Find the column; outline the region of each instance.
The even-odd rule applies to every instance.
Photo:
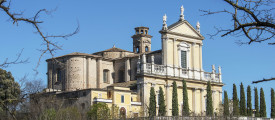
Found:
[[[154,66],[154,55],[151,55],[151,73],[154,73],[154,69],[155,71]]]
[[[137,74],[140,74],[141,72],[141,64],[140,55],[137,62]]]
[[[178,73],[176,67],[176,52],[177,54],[176,50],[177,52],[176,47],[177,49],[176,44],[176,38],[174,38],[173,41],[173,74],[174,76],[178,76],[177,73]]]
[[[205,108],[205,102],[204,93],[204,89],[200,89],[200,93],[201,105],[201,110],[202,116],[204,114]]]
[[[215,100],[216,96],[215,97],[216,91],[214,90],[212,90],[212,99],[214,111],[212,112],[215,112],[215,109],[217,108],[216,104],[218,104],[216,102],[218,101]]]
[[[170,85],[168,83],[165,85],[166,91],[166,116],[171,116],[172,115],[170,110],[172,106],[171,104],[172,102],[172,98],[170,96],[170,90],[169,92],[170,88]]]
[[[193,110],[191,110],[195,113],[197,113],[196,106],[196,89],[198,88],[193,88],[192,91],[192,106]]]
[[[191,78],[195,78],[195,70],[194,72],[195,68],[195,64],[194,55],[195,51],[194,53],[196,43],[194,41],[192,44],[192,54],[191,52],[192,56],[192,65],[193,75],[192,73],[193,77]]]
[[[203,43],[199,44],[199,47],[200,51],[199,49],[200,57],[200,79],[203,80],[204,79],[204,75],[202,61],[202,48],[203,44],[201,44]]]
[[[101,77],[101,72],[103,72],[101,67],[102,61],[100,58],[98,59],[97,60],[97,71],[96,69],[97,73],[97,83],[96,81],[97,88],[100,88],[100,83],[102,76]]]
[[[146,58],[145,54],[142,54],[141,68],[142,73],[144,73],[146,70]]]
[[[130,62],[129,58],[126,58],[125,65],[125,72],[124,76],[125,74],[124,78],[126,82],[129,81],[130,81],[130,71],[129,73],[130,69]]]
[[[169,38],[166,37],[166,35],[162,35],[162,63],[163,65],[167,65],[167,54],[168,50],[167,47],[167,43]]]

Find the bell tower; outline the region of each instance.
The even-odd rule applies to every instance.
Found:
[[[135,35],[132,36],[133,40],[133,52],[135,53],[139,53],[150,52],[151,50],[151,40],[152,36],[147,34],[149,33],[148,32],[149,28],[147,27],[136,27],[135,30]]]

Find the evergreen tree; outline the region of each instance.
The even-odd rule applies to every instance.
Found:
[[[175,81],[173,83],[172,100],[172,116],[178,116],[178,102],[177,89],[177,85]]]
[[[228,98],[227,91],[224,91],[224,111],[223,115],[226,117],[229,116],[229,102]]]
[[[182,113],[183,111],[182,115],[185,116],[189,116],[190,115],[189,110],[188,95],[186,82],[183,78],[182,85],[183,83],[183,106],[182,110],[183,108]]]
[[[262,87],[260,90],[260,117],[266,117],[266,106],[264,92]]]
[[[246,116],[246,105],[245,94],[244,90],[243,83],[241,83],[240,88],[240,115],[242,116]]]
[[[165,104],[164,95],[162,87],[159,87],[159,105],[158,116],[165,116],[166,112],[166,108]]]
[[[150,93],[150,97],[149,100],[150,98],[149,105],[149,115],[150,117],[155,116],[156,116],[156,97],[154,87],[151,87]]]
[[[212,95],[211,84],[209,80],[207,83],[207,99],[206,114],[208,116],[213,116],[213,106],[212,103],[213,105],[212,100]]]
[[[255,86],[254,91],[255,101],[254,99],[255,103],[254,106],[255,104],[255,117],[260,117],[259,110],[259,104],[258,99],[259,101],[258,95],[258,91],[256,87]]]
[[[20,85],[15,81],[13,76],[12,76],[11,72],[7,72],[7,71],[0,68],[0,114],[3,111],[7,115],[3,116],[1,116],[0,120],[3,117],[3,120],[5,116],[14,115],[15,115],[15,112],[13,112],[9,113],[10,109],[11,109],[15,106],[18,105],[20,97],[21,90],[20,89]]]
[[[271,88],[271,118],[275,118],[275,101],[274,94],[275,96],[274,90],[275,89]]]
[[[247,116],[252,116],[252,109],[251,96],[251,89],[249,85],[247,88]]]
[[[239,116],[239,103],[237,93],[237,89],[235,84],[233,84],[233,115],[235,116]]]

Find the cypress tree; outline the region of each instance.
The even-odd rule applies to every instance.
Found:
[[[271,118],[275,118],[275,101],[274,94],[275,96],[274,90],[275,89],[271,88]]]
[[[249,85],[247,88],[247,116],[252,116],[252,109],[251,96],[251,89]]]
[[[213,106],[212,103],[213,105],[212,100],[212,95],[211,84],[209,80],[207,83],[207,99],[206,114],[208,116],[213,116]]]
[[[266,117],[266,106],[264,92],[262,87],[260,90],[260,117]]]
[[[238,106],[239,103],[237,93],[237,89],[235,84],[233,84],[233,115],[235,116],[239,116],[239,104]]]
[[[243,83],[241,83],[240,88],[240,115],[242,116],[246,116],[246,105],[245,94],[244,90]]]
[[[189,116],[190,115],[189,110],[188,95],[186,82],[183,78],[183,83],[182,81],[183,87],[183,106],[182,110],[183,108],[182,113],[183,111],[182,115],[185,116]]]
[[[151,87],[150,93],[150,97],[149,100],[150,98],[149,105],[149,116],[151,117],[156,116],[156,97],[154,87]]]
[[[162,87],[159,87],[159,105],[158,116],[165,116],[166,112],[166,108],[165,104],[164,95]]]
[[[259,110],[259,104],[258,99],[259,101],[258,95],[258,91],[256,87],[255,86],[254,91],[255,101],[254,99],[255,103],[254,106],[255,104],[255,117],[260,117]]]
[[[228,117],[229,115],[229,103],[228,98],[227,91],[224,91],[224,114],[223,112],[224,117]]]
[[[172,100],[172,115],[174,116],[178,116],[178,102],[177,89],[177,85],[175,81],[173,83]]]

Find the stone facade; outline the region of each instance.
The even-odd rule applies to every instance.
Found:
[[[53,92],[57,91],[64,92],[73,92],[87,90],[89,91],[89,98],[86,99],[89,106],[97,102],[104,102],[110,105],[115,104],[125,111],[127,116],[148,116],[146,106],[149,106],[149,92],[151,87],[155,88],[157,97],[160,86],[164,90],[168,116],[172,116],[172,82],[176,80],[178,87],[178,97],[179,111],[181,111],[182,105],[182,80],[185,79],[187,83],[189,102],[191,112],[197,115],[205,115],[206,102],[206,87],[207,81],[211,81],[213,93],[213,100],[214,112],[218,112],[218,107],[222,100],[222,87],[221,68],[218,66],[218,72],[213,64],[211,72],[205,72],[202,63],[202,49],[204,37],[200,33],[200,27],[199,22],[195,28],[187,21],[184,18],[182,7],[179,21],[169,26],[166,23],[167,19],[166,14],[164,17],[162,30],[160,30],[162,45],[162,50],[151,51],[151,40],[152,36],[148,34],[150,28],[144,27],[139,27],[135,28],[135,34],[132,36],[133,40],[133,52],[128,51],[113,47],[109,49],[91,54],[81,53],[74,53],[47,60],[48,66],[48,92]]]

